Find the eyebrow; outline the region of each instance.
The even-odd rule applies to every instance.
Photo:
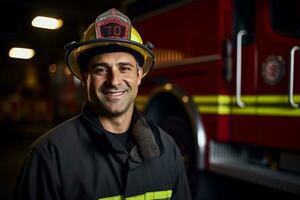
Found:
[[[110,64],[109,64],[105,62],[98,62],[96,63],[95,63],[91,65],[87,66],[90,68],[88,69],[93,69],[98,66],[109,67],[110,67]],[[135,65],[129,62],[125,62],[121,61],[122,62],[119,62],[116,64],[120,66],[121,65],[128,65],[132,67],[136,66]]]
[[[128,65],[132,67],[134,67],[134,64],[133,64],[129,62],[119,62],[118,65]]]

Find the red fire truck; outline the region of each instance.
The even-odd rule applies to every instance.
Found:
[[[171,134],[180,147],[189,170],[208,170],[255,183],[262,184],[293,193],[300,194],[300,14],[300,1],[296,0],[281,1],[277,0],[199,0],[197,1],[184,1],[170,6],[141,16],[134,21],[134,25],[141,34],[144,40],[148,40],[155,44],[154,52],[157,60],[153,70],[143,82],[136,103],[138,108]]]

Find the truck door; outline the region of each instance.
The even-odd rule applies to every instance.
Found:
[[[235,61],[234,73],[231,90],[232,94],[231,121],[231,140],[235,142],[242,142],[253,143],[257,140],[256,129],[257,131],[256,114],[257,72],[256,53],[256,49],[254,33],[255,17],[255,1],[249,0],[233,0],[233,25],[234,29],[233,40],[232,42],[234,47],[235,55],[234,61]]]
[[[257,51],[258,69],[257,73],[258,81],[258,107],[257,112],[258,134],[258,144],[262,145],[293,150],[300,150],[300,136],[299,132],[300,112],[300,33],[300,1],[296,0],[283,1],[277,0],[264,1],[256,0],[256,22],[255,35],[257,47]]]

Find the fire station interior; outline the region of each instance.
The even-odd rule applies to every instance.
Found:
[[[125,13],[133,20],[149,16],[154,18],[163,12],[168,12],[172,9],[186,8],[190,4],[201,4],[205,5],[214,4],[223,5],[227,1],[189,0],[122,0],[99,1],[43,0],[1,0],[0,5],[1,24],[0,35],[0,81],[1,85],[0,102],[0,199],[10,199],[16,178],[26,154],[26,150],[32,142],[48,130],[54,127],[65,120],[78,114],[81,110],[82,103],[84,99],[80,81],[72,76],[64,62],[65,51],[64,45],[72,41],[79,41],[82,34],[98,14],[113,7]],[[214,139],[206,132],[218,126],[212,119],[223,119],[224,115],[213,118],[210,114],[202,116],[198,111],[202,109],[190,102],[183,85],[171,86],[164,75],[159,76],[151,83],[162,86],[152,91],[147,103],[141,111],[146,117],[150,118],[162,128],[171,133],[183,156],[193,198],[199,200],[222,199],[252,199],[257,198],[280,199],[300,199],[300,140],[292,143],[293,148],[277,148],[251,143],[244,145],[245,141],[234,140],[239,144],[232,146]],[[273,0],[263,0],[270,3],[271,7],[279,15],[272,15],[274,28],[292,34],[300,47],[300,4],[298,0],[277,1]],[[232,27],[233,32],[232,37],[237,37],[237,29],[244,28],[249,34],[242,39],[243,45],[251,45],[256,41],[255,28],[259,20],[254,20],[256,1],[232,0],[235,21]],[[229,155],[243,158],[242,165],[237,164],[232,168],[223,168],[218,165],[210,165],[211,155]],[[30,23],[37,16],[46,16],[58,19],[62,22],[61,27],[52,30],[35,27]],[[295,100],[294,104],[300,104],[299,76],[300,72],[300,55],[296,47],[295,74],[295,81],[294,90],[289,89],[290,93],[294,91]],[[263,172],[268,167],[268,180],[279,178],[281,182],[264,184],[261,180],[257,181],[250,179],[256,166]],[[28,48],[35,51],[31,58],[15,58],[9,54],[13,47]],[[277,160],[282,154],[289,158],[284,167],[277,167],[278,162],[268,162],[270,157]],[[290,121],[300,124],[300,115],[297,110],[292,117],[286,119],[288,125]],[[221,72],[228,75],[223,79],[231,79],[235,74],[227,73],[234,67],[225,69]],[[223,45],[224,57],[227,53],[225,48],[235,48],[235,43],[230,46]],[[160,38],[155,45],[159,45],[169,38]],[[245,114],[242,119],[250,123],[252,119]],[[160,31],[160,27],[156,30],[151,30],[147,35]],[[283,172],[278,175],[274,172],[280,168]],[[172,68],[167,67],[163,69],[165,73]],[[139,26],[143,27],[143,23],[139,21]],[[284,72],[288,76],[288,68]],[[193,88],[198,85],[195,81]],[[227,118],[231,125],[231,118]],[[272,82],[271,86],[278,83]],[[223,59],[227,62],[235,62]],[[207,24],[211,23],[208,18]],[[243,174],[239,173],[244,170]]]

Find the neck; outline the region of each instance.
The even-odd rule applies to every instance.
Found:
[[[127,111],[119,116],[112,117],[100,116],[99,115],[99,119],[104,129],[112,133],[119,134],[126,132],[129,129],[132,117],[133,111],[133,106],[130,106]]]

